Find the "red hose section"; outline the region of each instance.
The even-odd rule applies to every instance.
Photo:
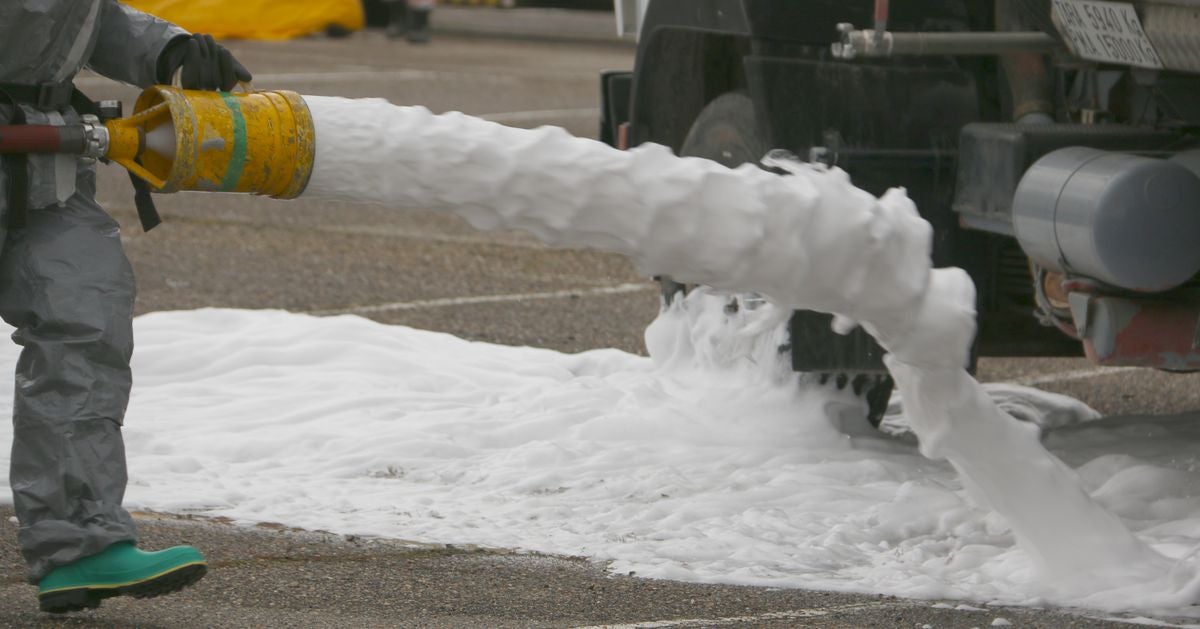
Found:
[[[23,153],[58,153],[61,146],[61,137],[59,127],[48,125],[0,125],[0,154]]]

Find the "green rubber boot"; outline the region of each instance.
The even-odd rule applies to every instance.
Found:
[[[149,598],[174,592],[197,582],[206,573],[207,565],[202,553],[190,546],[178,546],[155,552],[145,552],[138,549],[130,542],[112,544],[102,552],[54,569],[39,582],[39,604],[42,611],[53,613],[63,613],[98,607],[104,598],[126,595],[138,598]]]

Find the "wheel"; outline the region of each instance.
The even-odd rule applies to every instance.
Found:
[[[708,104],[697,117],[689,131],[680,150],[680,155],[706,158],[731,168],[747,163],[758,163],[769,149],[759,130],[753,102],[744,92],[736,91],[723,94]]]
[[[687,135],[679,152],[681,156],[690,156],[706,158],[731,168],[747,163],[758,163],[770,148],[760,130],[754,104],[746,92],[732,91],[721,95],[709,103],[696,118]],[[863,399],[867,407],[866,419],[874,426],[878,426],[886,410],[894,383],[888,373],[860,373],[834,372],[819,374],[819,384],[831,384],[840,390],[850,386],[855,395]],[[668,305],[678,296],[687,292],[688,287],[667,277],[659,277],[664,303]],[[828,330],[829,338],[834,342],[834,332]]]

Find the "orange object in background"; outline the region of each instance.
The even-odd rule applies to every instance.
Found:
[[[361,0],[292,0],[282,3],[277,0],[124,0],[126,4],[174,23],[192,32],[207,33],[219,38],[282,40],[322,32],[332,26],[343,32],[363,29],[365,20]]]

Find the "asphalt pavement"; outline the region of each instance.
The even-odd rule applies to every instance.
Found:
[[[503,549],[452,547],[415,540],[358,539],[264,523],[237,525],[196,515],[137,514],[147,548],[187,542],[199,546],[213,562],[209,576],[179,595],[149,601],[109,600],[97,611],[59,618],[37,613],[33,587],[24,584],[10,509],[0,508],[0,626],[13,627],[718,627],[989,627],[1002,618],[1019,627],[1108,627],[1127,626],[1073,610],[1017,609],[821,592],[688,584],[613,574],[585,558],[544,556]],[[477,232],[455,218],[363,206],[200,194],[158,196],[166,222],[149,234],[140,233],[124,172],[108,167],[101,173],[101,200],[122,223],[126,248],[139,279],[138,312],[206,307],[275,308],[322,314],[355,313],[383,322],[449,332],[468,339],[576,351],[607,346],[644,354],[641,333],[657,312],[655,287],[618,256],[544,248],[526,234]],[[255,74],[257,87],[291,89],[307,94],[384,97],[398,104],[420,104],[437,111],[458,110],[518,126],[559,125],[580,136],[595,137],[599,71],[632,67],[633,47],[598,30],[611,27],[612,14],[533,10],[441,8],[435,16],[434,42],[426,47],[388,40],[375,30],[340,39],[317,37],[282,43],[233,42],[229,46]],[[984,378],[1026,382],[1079,396],[1106,412],[1176,412],[1200,408],[1198,378],[1143,371],[1097,371],[1080,358],[1036,361],[984,360],[980,370]],[[132,99],[136,92],[92,76],[79,82],[92,96]],[[598,35],[565,37],[568,22]],[[506,37],[490,31],[509,19]],[[541,30],[520,33],[513,24]]]
[[[137,514],[143,545],[151,549],[186,543],[202,548],[210,561],[210,573],[194,587],[170,596],[152,600],[108,599],[99,610],[60,616],[37,612],[33,589],[19,578],[23,568],[11,542],[17,532],[10,509],[0,507],[0,627],[195,628],[276,627],[320,629],[414,627],[480,629],[539,627],[615,628],[652,627],[695,627],[950,628],[990,627],[999,620],[1015,627],[1049,629],[1117,628],[1129,625],[1063,612],[796,590],[679,583],[606,573],[603,566],[583,558],[550,556],[489,549],[343,537],[326,533],[290,530],[270,522],[249,528],[210,520],[144,513]]]
[[[586,42],[622,43],[632,46],[637,42],[632,38],[622,38],[617,35],[615,13],[602,11],[582,11],[557,8],[520,8],[516,9],[440,6],[434,15],[436,28],[439,33],[465,36],[513,39],[530,39],[576,43]]]

